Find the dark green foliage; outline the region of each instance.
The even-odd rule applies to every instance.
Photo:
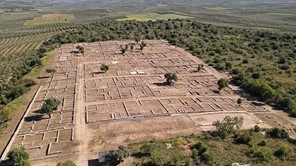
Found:
[[[84,47],[79,45],[75,48],[78,49],[81,54],[84,54],[85,52]]]
[[[125,48],[124,48],[121,46],[120,50],[122,54],[126,54],[124,53],[128,50]]]
[[[56,71],[56,69],[49,68],[45,70],[47,71],[45,72],[50,73],[55,73]]]
[[[109,65],[103,64],[102,64],[100,68],[102,71],[107,72],[109,69]]]
[[[15,148],[11,151],[8,153],[8,157],[11,162],[12,162],[13,166],[27,166],[31,165],[29,163],[29,154],[26,152],[24,147],[19,147],[21,148]]]
[[[146,47],[147,44],[143,41],[142,41],[140,45],[140,50],[143,51],[144,47]]]
[[[57,166],[76,166],[76,165],[73,161],[69,160],[66,160],[68,161],[62,162],[57,163]]]
[[[240,105],[242,104],[242,99],[240,98],[237,99],[237,104]]]
[[[257,132],[261,131],[260,130],[260,127],[257,125],[254,126],[254,131]]]
[[[119,150],[112,150],[109,152],[109,156],[111,161],[110,162],[114,164],[118,164],[124,161],[124,159],[128,157],[129,156],[129,152],[127,148],[123,146],[119,146],[118,149]]]
[[[284,158],[288,156],[289,152],[289,150],[288,149],[284,147],[280,147],[279,149],[274,152],[274,155],[279,158]]]
[[[268,143],[264,140],[261,141],[261,142],[256,145],[261,146],[266,146],[267,144]]]
[[[218,84],[219,91],[220,91],[225,88],[228,87],[229,82],[228,84],[229,81],[227,79],[223,78],[219,79],[217,84]]]
[[[269,101],[269,102],[273,100],[276,94],[276,91],[271,87],[270,86],[267,82],[267,81],[261,79],[257,79],[255,80],[251,79],[249,80],[243,84],[244,89],[245,89],[252,94],[256,96],[263,101]]]
[[[203,64],[198,64],[197,71],[197,72],[201,72],[199,71],[203,70],[204,66]]]
[[[235,135],[234,139],[234,143],[239,144],[243,144],[250,145],[251,141],[251,136],[247,133],[246,133],[239,135],[240,134]]]
[[[51,97],[49,98],[44,101],[42,106],[40,110],[39,109],[39,113],[46,114],[50,117],[54,110],[56,110],[58,106],[60,103],[60,101],[58,99]]]
[[[266,161],[272,159],[273,155],[273,154],[270,148],[266,147],[260,147],[258,148],[254,148],[248,152],[248,154],[250,157],[257,158],[261,160]]]
[[[177,82],[178,78],[176,73],[167,73],[163,76],[166,78],[166,83],[169,85],[173,85],[176,80]]]
[[[213,160],[213,156],[209,151],[207,145],[203,142],[198,142],[197,144],[193,146],[193,150],[192,155],[193,161],[194,159],[196,163],[198,160],[198,159],[204,163],[206,164],[210,164]]]
[[[289,135],[284,129],[274,128],[266,132],[268,136],[272,138],[285,139],[289,139]]]

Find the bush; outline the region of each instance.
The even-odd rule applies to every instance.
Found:
[[[69,160],[68,160],[64,162],[60,162],[56,165],[59,166],[76,166],[76,165],[73,161]]]
[[[264,140],[261,141],[261,142],[256,145],[261,146],[266,146],[267,144],[268,143]]]
[[[109,69],[109,65],[103,64],[102,64],[100,68],[102,71],[107,72]]]
[[[10,161],[11,161],[13,166],[27,166],[31,165],[29,163],[29,154],[26,152],[24,147],[19,147],[21,148],[15,148],[11,151],[8,153],[8,157]]]
[[[119,150],[112,150],[109,152],[109,156],[111,160],[111,162],[115,163],[119,163],[124,161],[124,158],[127,158],[129,156],[129,152],[127,148],[123,146],[119,146],[118,149]]]
[[[246,134],[239,135],[235,135],[234,142],[234,143],[239,144],[244,144],[249,145],[251,141],[251,136],[250,135],[245,133]]]
[[[51,117],[51,113],[52,114],[54,110],[56,110],[59,104],[60,104],[60,100],[59,100],[55,98],[51,97],[47,99],[46,99],[43,104],[40,110],[39,109],[39,113],[46,114],[48,114],[49,117]]]
[[[274,155],[279,158],[284,158],[288,156],[289,152],[289,150],[288,149],[284,147],[280,147],[279,149],[274,152]]]
[[[260,127],[257,125],[254,126],[254,131],[256,132],[260,132]]]
[[[199,142],[195,145],[194,145],[192,153],[192,157],[196,162],[199,159],[203,162],[207,164],[211,163],[213,160],[213,156],[208,150],[208,149],[207,145],[203,142]]]
[[[268,131],[267,130],[267,135],[272,138],[285,139],[289,139],[289,135],[284,129],[274,128],[272,129]]]
[[[265,161],[272,159],[273,154],[270,148],[265,147],[261,147],[261,148],[252,149],[249,153],[249,156],[254,158],[258,158]]]

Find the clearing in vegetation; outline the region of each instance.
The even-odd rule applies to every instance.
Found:
[[[192,18],[187,16],[176,14],[170,13],[166,14],[152,13],[145,13],[143,14],[136,14],[125,16],[128,18],[118,19],[116,20],[119,21],[125,21],[129,20],[144,21],[155,21],[160,20],[177,19],[185,19]]]
[[[76,18],[74,16],[73,14],[43,14],[42,16],[34,18],[33,20],[27,20],[24,24],[25,26],[42,25],[47,24],[64,23],[69,23]]]

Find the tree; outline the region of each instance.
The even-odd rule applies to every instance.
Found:
[[[221,121],[217,121],[213,122],[213,127],[214,125],[216,127],[216,131],[219,135],[225,133],[230,133],[234,131],[234,129],[240,129],[242,127],[243,121],[243,117],[233,117],[227,116]]]
[[[80,53],[84,54],[85,52],[84,47],[79,45],[75,48],[78,49]]]
[[[143,40],[140,45],[140,50],[143,51],[144,47],[148,46],[147,45]]]
[[[199,64],[197,68],[197,72],[199,72],[203,69],[204,65],[203,64]]]
[[[100,69],[105,72],[107,72],[109,69],[109,65],[103,64],[102,64]]]
[[[125,53],[127,49],[122,47],[121,45],[121,53],[124,54]]]
[[[119,146],[118,149],[119,150],[112,150],[109,152],[109,156],[111,160],[112,163],[119,164],[119,163],[124,161],[124,158],[127,158],[129,156],[129,152],[127,148],[123,146]]]
[[[135,42],[138,43],[139,43],[141,39],[139,38],[141,37],[137,36],[135,38]]]
[[[46,114],[50,117],[48,118],[51,118],[51,114],[52,114],[54,110],[56,110],[58,106],[60,103],[60,101],[58,99],[51,97],[49,98],[44,101],[42,106],[40,110],[39,109],[39,113]]]
[[[254,126],[254,131],[257,132],[261,131],[260,130],[260,127],[257,125]]]
[[[130,46],[131,51],[132,50],[134,49],[134,45],[132,43]]]
[[[8,154],[9,161],[11,161],[13,166],[30,166],[29,161],[29,154],[26,152],[24,147],[18,147],[20,148],[15,148],[11,151]]]
[[[174,84],[175,83],[173,82],[178,80],[178,78],[176,73],[167,73],[163,76],[166,78],[166,82],[167,84],[172,85]]]
[[[76,166],[76,165],[73,161],[69,160],[68,160],[64,162],[60,162],[56,165],[59,166]]]
[[[50,73],[55,73],[56,71],[56,69],[49,68],[45,70],[47,71],[45,72]]]
[[[285,147],[280,147],[279,149],[274,152],[274,155],[279,158],[284,158],[288,156],[289,152],[289,150]]]
[[[237,103],[240,107],[242,103],[242,99],[240,98],[238,98]]]
[[[228,87],[228,85],[229,81],[227,79],[223,78],[221,78],[220,80],[219,78],[217,85],[218,83],[219,92],[223,89],[227,87]]]
[[[286,139],[290,138],[288,133],[283,129],[275,128],[273,128],[266,132],[268,136],[272,137],[270,138]]]

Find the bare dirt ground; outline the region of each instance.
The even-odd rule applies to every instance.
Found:
[[[197,66],[204,63],[182,49],[171,46],[166,41],[154,40],[146,40],[147,46],[141,52],[138,44],[132,41],[113,41],[90,43],[69,44],[57,49],[57,55],[54,67],[58,71],[43,81],[41,90],[27,116],[11,147],[25,146],[30,155],[31,165],[54,165],[59,161],[70,159],[80,166],[88,165],[89,160],[97,159],[99,152],[105,152],[119,146],[141,141],[201,133],[202,131],[213,130],[212,121],[221,120],[226,116],[242,116],[244,120],[244,128],[251,128],[257,125],[267,128],[271,126],[281,127],[294,134],[291,129],[294,125],[290,119],[278,114],[265,105],[260,105],[238,95],[239,88],[233,86],[223,89],[219,94],[217,83],[218,79],[227,76],[204,64],[202,71],[197,71]],[[50,119],[46,116],[41,118],[37,111],[41,106],[43,100],[52,96],[58,98],[63,102]],[[165,79],[163,75],[168,72],[176,72],[179,80],[172,86],[164,85]],[[72,52],[78,44],[85,48],[85,55],[79,55]],[[123,55],[119,48],[134,44],[134,50],[129,49]],[[110,70],[106,72],[99,70],[102,64],[110,65]],[[236,102],[238,98],[243,98],[243,102],[240,106]]]

